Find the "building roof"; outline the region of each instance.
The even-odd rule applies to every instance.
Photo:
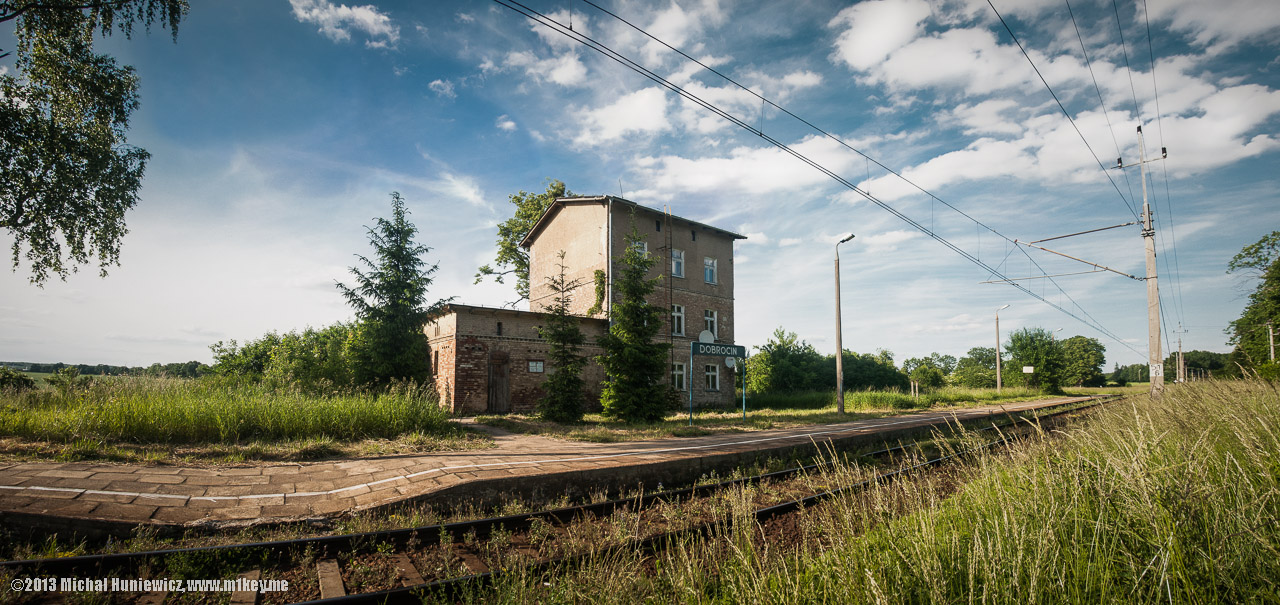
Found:
[[[594,204],[606,204],[610,201],[627,205],[633,208],[660,215],[667,215],[663,211],[641,205],[626,199],[607,195],[605,196],[588,196],[557,198],[542,214],[519,245],[523,248],[529,248],[562,207],[569,205]],[[683,217],[669,215],[673,219],[679,220],[704,229],[721,234],[733,239],[747,239],[745,236]]]
[[[550,313],[543,312],[522,310],[507,308],[500,308],[469,305],[454,303],[448,303],[441,308],[441,313],[437,317],[442,317],[449,314],[462,312],[490,314],[496,316],[530,316],[549,317]],[[573,315],[577,319],[603,322],[607,323],[607,319]]]

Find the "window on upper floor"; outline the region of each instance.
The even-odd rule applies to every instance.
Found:
[[[683,336],[685,333],[685,310],[682,305],[674,304],[671,307],[671,322],[673,335]]]
[[[636,249],[643,255],[647,256],[649,252],[648,250],[647,241],[636,241],[631,245]]]
[[[718,284],[717,259],[709,257],[704,257],[704,282],[710,284]]]
[[[681,278],[685,277],[685,259],[683,250],[673,249],[671,257],[671,276]]]
[[[662,223],[661,219],[656,219],[655,222],[655,228],[657,232],[661,232],[662,228]]]
[[[704,310],[704,329],[712,333],[713,337],[718,338],[718,312],[714,310]]]
[[[695,242],[696,242],[696,230],[691,230],[691,240]]]
[[[544,361],[538,360],[532,360],[528,362],[528,371],[531,373],[544,373]]]

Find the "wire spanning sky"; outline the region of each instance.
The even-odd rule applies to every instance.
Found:
[[[829,352],[834,349],[832,256],[835,242],[851,231],[859,237],[842,247],[845,346],[859,352],[890,348],[899,360],[936,351],[955,355],[994,343],[993,310],[1004,304],[1002,331],[1037,326],[1101,338],[1111,364],[1145,362],[1145,286],[1109,272],[1020,281],[1027,289],[1116,336],[1123,344],[1008,285],[983,283],[993,275],[828,177],[745,130],[564,36],[492,2],[338,4],[323,0],[196,4],[173,45],[165,35],[104,40],[100,47],[139,69],[142,99],[129,139],[153,153],[140,203],[131,214],[120,266],[102,280],[91,270],[38,290],[21,273],[0,275],[0,359],[137,364],[209,358],[208,343],[331,323],[352,317],[332,284],[367,246],[363,225],[388,212],[390,191],[401,191],[440,270],[430,295],[495,307],[516,297],[510,286],[472,283],[476,267],[492,259],[497,223],[510,215],[507,194],[544,188],[546,177],[560,178],[579,194],[613,194],[748,235],[735,254],[738,342],[757,346],[779,325]],[[1244,306],[1240,284],[1223,270],[1238,249],[1279,227],[1280,5],[1270,2],[1070,2],[876,0],[858,3],[595,2],[870,156],[870,161],[583,1],[527,2],[523,4],[601,43],[820,164],[1011,279],[1089,269],[1035,250],[1019,251],[993,232],[1026,241],[1132,221],[1142,199],[1138,170],[1110,170],[1118,154],[1127,165],[1139,158],[1135,128],[1142,120],[1149,158],[1167,145],[1170,159],[1153,165],[1148,187],[1157,221],[1167,341],[1189,348],[1227,351],[1222,329]],[[1142,241],[1135,226],[1046,243],[1050,247],[1132,274],[1143,275]],[[13,48],[6,30],[0,48]]]

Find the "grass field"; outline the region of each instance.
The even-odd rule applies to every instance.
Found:
[[[477,422],[515,432],[592,442],[613,442],[752,431],[841,422],[899,414],[914,410],[960,408],[1002,402],[1009,403],[1039,399],[1047,397],[1035,390],[1007,388],[998,394],[994,389],[971,389],[948,387],[921,396],[918,400],[897,391],[846,391],[846,412],[843,416],[836,412],[834,392],[805,392],[789,394],[748,396],[747,419],[743,419],[741,408],[721,410],[695,410],[692,427],[686,412],[676,411],[655,424],[628,424],[607,418],[598,413],[587,414],[581,424],[571,425],[544,422],[533,416],[515,414],[477,417]],[[1134,393],[1135,388],[1068,389],[1068,396],[1111,393]]]
[[[497,595],[485,594],[473,600],[491,603],[540,602],[877,603],[1273,603],[1280,592],[1280,396],[1273,383],[1223,381],[1171,386],[1158,401],[1142,395],[1114,404],[1084,421],[1015,448],[978,454],[967,464],[886,484],[807,511],[788,545],[760,541],[761,528],[743,522],[711,539],[686,539],[652,561],[637,552],[597,558],[579,567],[550,575],[515,574],[500,581]],[[859,471],[837,462],[825,474],[831,483],[846,482]]]
[[[466,431],[451,421],[428,388],[402,387],[383,393],[352,393],[318,397],[234,379],[207,377],[198,380],[127,377],[123,378],[95,378],[88,387],[62,392],[46,387],[26,393],[0,393],[0,454],[23,458],[92,459],[159,461],[173,458],[218,461],[257,459],[309,459],[355,454],[371,454],[489,447],[489,439]]]

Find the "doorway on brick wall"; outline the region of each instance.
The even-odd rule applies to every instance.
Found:
[[[489,371],[488,413],[510,413],[509,364],[509,354],[504,351],[492,351],[489,358]]]

